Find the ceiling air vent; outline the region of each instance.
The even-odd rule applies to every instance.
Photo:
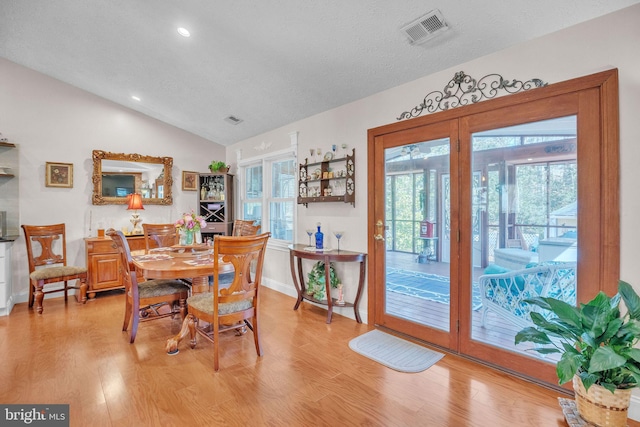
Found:
[[[242,122],[243,120],[238,118],[234,116],[229,116],[223,120],[231,124],[236,125]]]
[[[443,17],[441,12],[437,9],[431,11],[419,18],[403,26],[401,29],[409,39],[410,44],[419,44],[433,38],[443,32],[449,29],[449,28]]]

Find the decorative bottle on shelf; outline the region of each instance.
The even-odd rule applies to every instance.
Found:
[[[316,249],[323,249],[323,243],[324,233],[321,232],[321,223],[317,223],[317,231],[315,234]]]

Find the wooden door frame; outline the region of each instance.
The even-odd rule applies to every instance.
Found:
[[[376,140],[392,133],[416,130],[420,127],[463,118],[504,108],[515,108],[531,102],[549,100],[560,95],[576,94],[581,105],[593,105],[593,99],[597,100],[593,109],[581,110],[582,117],[578,119],[578,134],[582,140],[588,138],[592,147],[594,143],[600,147],[596,157],[593,152],[578,149],[578,162],[587,170],[600,170],[596,177],[583,176],[579,189],[579,197],[590,197],[589,201],[579,208],[579,217],[589,224],[588,236],[583,230],[579,245],[584,256],[598,262],[592,263],[578,262],[578,279],[591,281],[590,294],[594,289],[601,290],[610,295],[616,293],[620,270],[619,169],[619,137],[618,72],[616,68],[606,71],[487,101],[379,127],[368,130],[368,177],[373,188],[383,188],[385,169],[379,166],[383,160],[375,156]],[[368,268],[368,318],[376,322],[376,308],[381,302],[375,291],[375,283],[381,281],[384,276],[384,263],[379,261],[381,244],[372,237],[377,233],[375,213],[384,207],[384,200],[375,199],[373,191],[369,191],[368,206],[368,250],[370,261]],[[585,119],[598,121],[599,131],[597,135],[584,132]],[[599,190],[599,203],[595,203],[589,194],[589,185],[596,185]],[[455,168],[465,168],[459,161],[467,161],[468,155],[460,158],[451,158],[453,175]],[[470,189],[459,187],[458,196],[464,200]],[[594,296],[578,293],[578,301],[585,301]],[[452,256],[460,256],[457,246],[455,254],[452,247]],[[466,267],[462,265],[460,275]]]

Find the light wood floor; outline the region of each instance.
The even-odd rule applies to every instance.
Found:
[[[210,426],[215,425],[246,426],[359,426],[565,426],[557,399],[558,393],[450,354],[424,372],[412,374],[395,372],[348,349],[349,340],[373,328],[335,314],[331,325],[325,323],[326,311],[305,302],[298,311],[292,311],[295,299],[263,287],[261,313],[264,356],[257,358],[250,332],[240,338],[230,333],[221,339],[221,370],[216,374],[212,367],[212,344],[201,339],[194,351],[183,341],[178,355],[169,356],[164,353],[165,340],[179,330],[179,320],[164,319],[141,324],[135,345],[129,345],[127,334],[121,332],[124,301],[121,292],[101,295],[83,306],[71,300],[66,306],[62,298],[46,299],[43,314],[39,316],[22,304],[16,305],[10,316],[0,317],[0,403],[70,403],[70,426]]]

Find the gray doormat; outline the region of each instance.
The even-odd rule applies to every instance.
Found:
[[[444,357],[443,353],[436,352],[408,341],[377,330],[373,330],[366,333],[353,339],[349,343],[349,347],[356,352],[388,367],[401,372],[420,372],[425,370]]]

